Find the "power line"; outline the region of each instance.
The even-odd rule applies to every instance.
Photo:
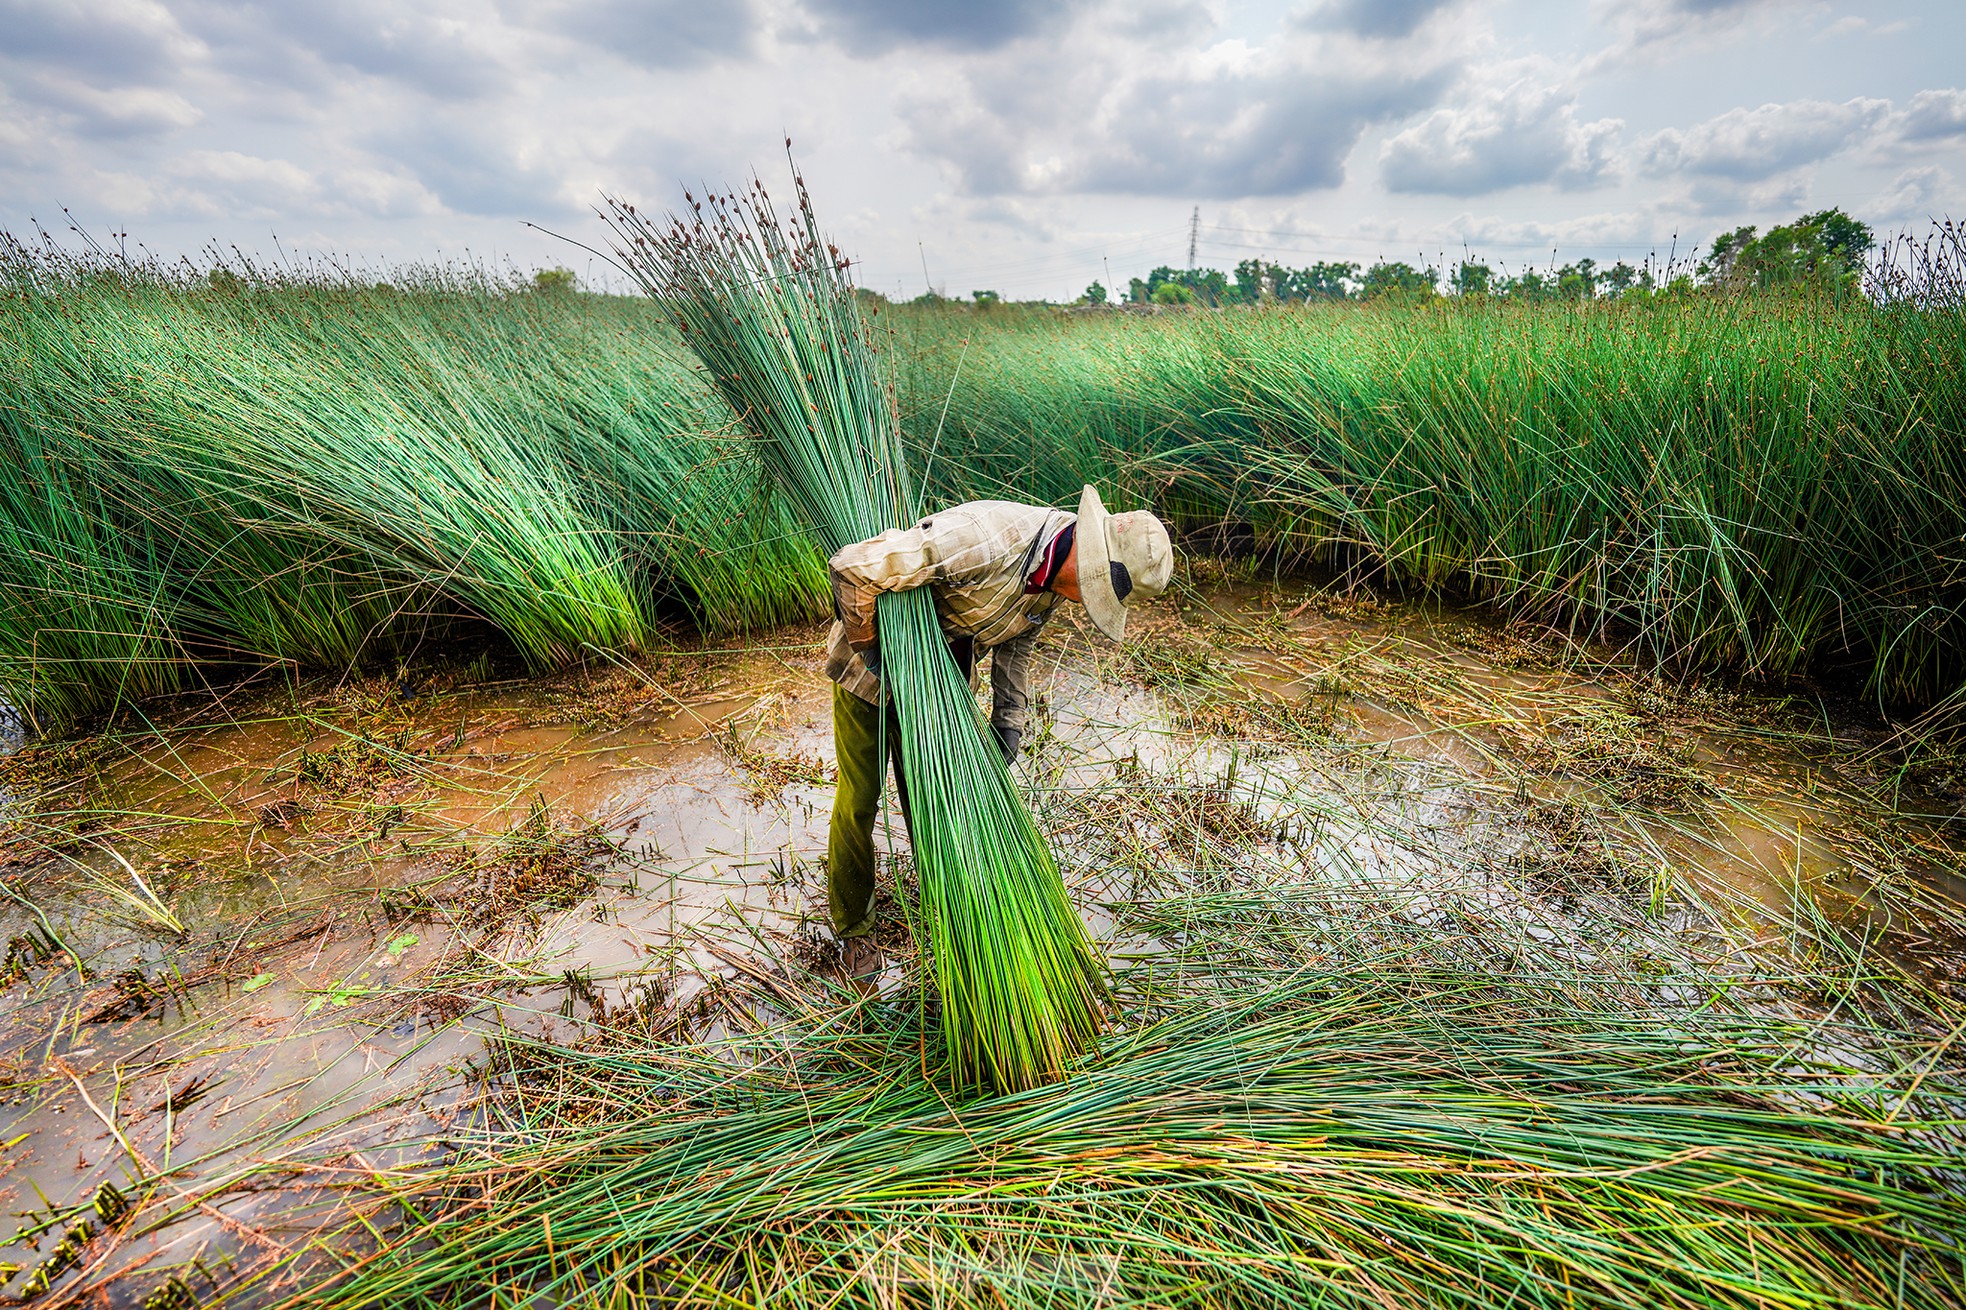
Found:
[[[952,274],[945,270],[945,274],[959,281],[986,276],[1009,275],[1026,273],[1035,274],[1116,254],[1122,257],[1144,254],[1164,245],[1170,235],[1178,234],[1181,229],[1169,229],[1162,232],[1142,235],[1115,245],[1082,247],[1019,259],[958,266]]]

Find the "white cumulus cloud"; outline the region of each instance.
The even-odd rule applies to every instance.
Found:
[[[1074,43],[1030,46],[965,61],[955,76],[920,82],[901,102],[906,142],[915,152],[946,165],[967,195],[1086,193],[1210,198],[1290,195],[1342,185],[1346,158],[1371,124],[1394,121],[1435,104],[1460,67],[1460,56],[1428,48],[1293,27],[1260,46],[1234,38],[1168,50],[1145,38],[1127,44],[1111,75],[1090,76]]]
[[[1389,190],[1403,192],[1471,196],[1523,185],[1551,183],[1568,188],[1588,187],[1604,179],[1614,168],[1613,148],[1624,124],[1618,119],[1578,120],[1574,94],[1560,87],[1537,85],[1525,78],[1463,104],[1439,109],[1387,141],[1380,152],[1381,174]]]
[[[1900,128],[1901,136],[1909,141],[1929,142],[1966,135],[1966,90],[1954,89],[1922,90],[1912,97],[1902,118]]]
[[[1938,166],[1925,166],[1905,170],[1898,174],[1887,188],[1863,205],[1858,212],[1875,223],[1917,224],[1944,213],[1947,202],[1959,199],[1953,192],[1950,175]]]
[[[1814,7],[1820,0],[1596,0],[1592,7],[1595,18],[1614,33],[1614,41],[1591,62],[1597,66],[1636,57],[1650,61],[1674,57],[1747,29],[1764,28],[1798,11]]]
[[[203,112],[175,90],[146,86],[106,89],[60,76],[38,78],[33,87],[42,106],[67,121],[71,128],[91,137],[123,137],[168,133],[194,125],[204,117]]]
[[[1892,105],[1887,99],[1856,98],[1839,104],[1813,99],[1735,109],[1683,130],[1670,128],[1647,137],[1638,147],[1642,168],[1653,174],[1685,173],[1743,181],[1757,181],[1800,166],[1819,162],[1863,141],[1890,116]]]

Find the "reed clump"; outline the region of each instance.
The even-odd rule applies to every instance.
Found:
[[[715,395],[697,383],[641,307],[432,276],[408,288],[262,274],[195,279],[172,269],[129,267],[0,242],[0,575],[0,692],[45,731],[130,699],[185,686],[198,666],[276,661],[341,669],[385,655],[411,637],[465,618],[492,624],[538,669],[577,659],[590,648],[637,649],[673,613],[708,629],[742,629],[816,614],[824,578],[811,549],[774,500],[760,495],[755,463],[720,435],[732,420]]]
[[[1950,228],[1910,282],[1879,281],[1876,297],[1700,294],[1615,303],[1340,304],[1152,317],[895,309],[891,360],[906,441],[928,475],[927,503],[1000,495],[1064,504],[1088,481],[1155,508],[1184,531],[1187,546],[1476,598],[1508,613],[1623,642],[1661,666],[1855,677],[1888,707],[1936,704],[1966,685],[1966,559],[1956,509],[1966,498],[1966,261]],[[277,660],[340,669],[463,616],[492,623],[538,668],[598,647],[634,647],[669,613],[714,630],[759,627],[823,611],[824,575],[781,496],[766,489],[729,408],[643,301],[535,293],[483,276],[422,270],[380,285],[348,275],[220,268],[207,277],[0,240],[0,692],[42,728],[204,678],[199,666]]]
[[[949,395],[947,423],[933,496],[1009,495],[1056,501],[1082,480],[1129,488],[1180,524],[1193,545],[1335,567],[1346,575],[1482,599],[1509,613],[1621,640],[1660,664],[1737,670],[1773,679],[1825,669],[1858,678],[1885,704],[1932,703],[1966,682],[1966,557],[1958,508],[1966,499],[1966,317],[1960,300],[1714,295],[1624,303],[1521,305],[1480,301],[1314,306],[1157,317],[911,311],[898,317],[912,362],[901,375],[911,443],[927,448]]]

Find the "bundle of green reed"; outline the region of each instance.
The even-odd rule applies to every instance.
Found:
[[[1097,1034],[1104,970],[1065,891],[1059,870],[992,745],[985,741],[975,701],[946,649],[929,592],[918,589],[880,597],[878,611],[885,683],[900,715],[903,776],[945,1041],[957,1078],[1007,1089],[1032,1085],[1056,1075]],[[719,390],[758,435],[763,459],[827,552],[917,520],[921,509],[905,459],[892,391],[882,380],[871,330],[859,311],[846,260],[820,236],[804,181],[798,178],[798,222],[782,227],[761,182],[744,194],[692,199],[693,217],[653,221],[617,202],[611,215],[624,261],[648,292],[663,300]]]

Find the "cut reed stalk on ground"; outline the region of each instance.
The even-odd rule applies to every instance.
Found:
[[[1164,981],[1143,968],[1135,1020],[1069,1081],[953,1107],[910,1059],[921,1037],[906,1007],[798,1010],[798,992],[781,984],[754,1002],[785,1017],[721,1048],[607,1033],[578,1048],[516,1039],[505,1046],[503,1123],[446,1171],[393,1178],[369,1222],[402,1221],[380,1249],[304,1293],[308,1304],[353,1307],[550,1302],[623,1307],[732,1305],[1566,1307],[1942,1307],[1966,1293],[1957,1236],[1966,1227],[1966,1203],[1943,1179],[1959,1160],[1954,1080],[1926,1084],[1895,1119],[1906,1079],[1818,1061],[1806,1026],[1715,1012],[1634,1013],[1588,974],[1462,972],[1388,950],[1348,950],[1302,905],[1275,891],[1164,906],[1185,937],[1234,943],[1236,955],[1273,940],[1297,969],[1238,972],[1198,955]],[[1354,961],[1303,964],[1305,943]]]
[[[1098,1033],[1103,966],[1067,896],[1055,861],[982,727],[973,696],[951,659],[927,589],[880,596],[878,614],[883,679],[899,712],[905,795],[948,1057],[960,1082],[1016,1089],[1055,1077]],[[880,372],[871,328],[860,313],[844,258],[822,238],[801,180],[797,221],[782,228],[760,183],[742,197],[711,197],[689,218],[655,224],[625,204],[612,211],[623,258],[645,287],[662,300],[729,403],[762,438],[758,448],[786,495],[828,552],[918,520],[922,511],[901,445],[893,397]]]

